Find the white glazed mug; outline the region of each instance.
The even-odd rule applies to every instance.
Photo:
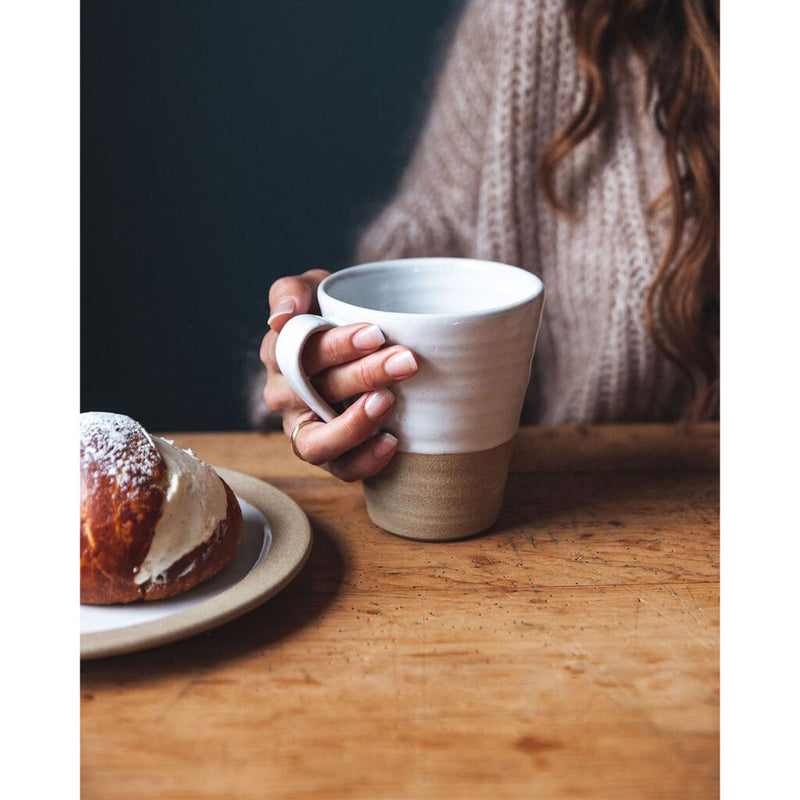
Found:
[[[317,290],[321,316],[306,314],[289,319],[278,337],[275,359],[291,387],[320,418],[329,422],[337,413],[319,396],[302,367],[303,346],[312,334],[340,325],[365,322],[379,326],[388,344],[403,344],[416,353],[420,368],[415,376],[392,387],[396,400],[381,427],[398,437],[398,451],[382,473],[363,481],[368,513],[379,527],[408,538],[444,541],[472,535],[490,527],[499,517],[512,449],[525,397],[544,301],[544,286],[539,278],[524,270],[496,262],[454,258],[413,258],[369,263],[337,271],[323,280]]]

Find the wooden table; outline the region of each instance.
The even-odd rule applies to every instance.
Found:
[[[311,520],[315,537],[311,558],[292,584],[266,604],[227,625],[180,643],[82,664],[81,774],[82,798],[172,798],[186,800],[205,798],[558,798],[714,798],[719,793],[719,428],[707,423],[690,431],[671,425],[523,429],[513,463],[503,518],[488,534],[470,540],[438,544],[409,542],[380,531],[366,517],[360,486],[342,483],[294,458],[282,434],[168,434],[209,461],[268,480],[301,504]]]

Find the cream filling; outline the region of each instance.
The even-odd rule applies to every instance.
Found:
[[[167,465],[168,483],[162,514],[157,524],[150,548],[134,579],[137,584],[142,584],[150,580],[156,582],[175,562],[210,538],[219,522],[227,516],[227,496],[222,482],[210,466],[198,460],[191,452],[177,448],[168,440],[153,435],[153,441]]]

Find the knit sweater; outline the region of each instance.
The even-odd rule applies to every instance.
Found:
[[[542,195],[537,168],[543,150],[580,105],[583,83],[562,0],[473,0],[465,8],[436,83],[428,115],[415,150],[395,196],[362,235],[358,262],[404,257],[445,255],[491,259],[533,270],[545,283],[547,297],[523,420],[550,424],[678,418],[689,396],[682,373],[658,351],[644,325],[646,295],[668,240],[668,212],[651,213],[652,201],[668,187],[663,141],[646,98],[644,69],[634,56],[622,57],[615,66],[612,108],[608,120],[561,163],[556,172],[556,190],[577,202],[577,216],[559,215]]]

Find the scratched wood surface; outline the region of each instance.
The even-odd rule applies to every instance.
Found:
[[[502,519],[489,533],[467,541],[437,544],[411,542],[382,533],[366,517],[359,485],[346,485],[294,459],[283,436],[275,434],[170,434],[207,460],[266,479],[301,503],[312,523],[316,540],[309,561],[293,584],[263,606],[211,632],[161,648],[82,664],[81,779],[83,800],[91,798],[287,798],[557,798],[714,798],[719,794],[719,426],[708,423],[692,430],[671,426],[607,426],[522,430],[514,461]]]

